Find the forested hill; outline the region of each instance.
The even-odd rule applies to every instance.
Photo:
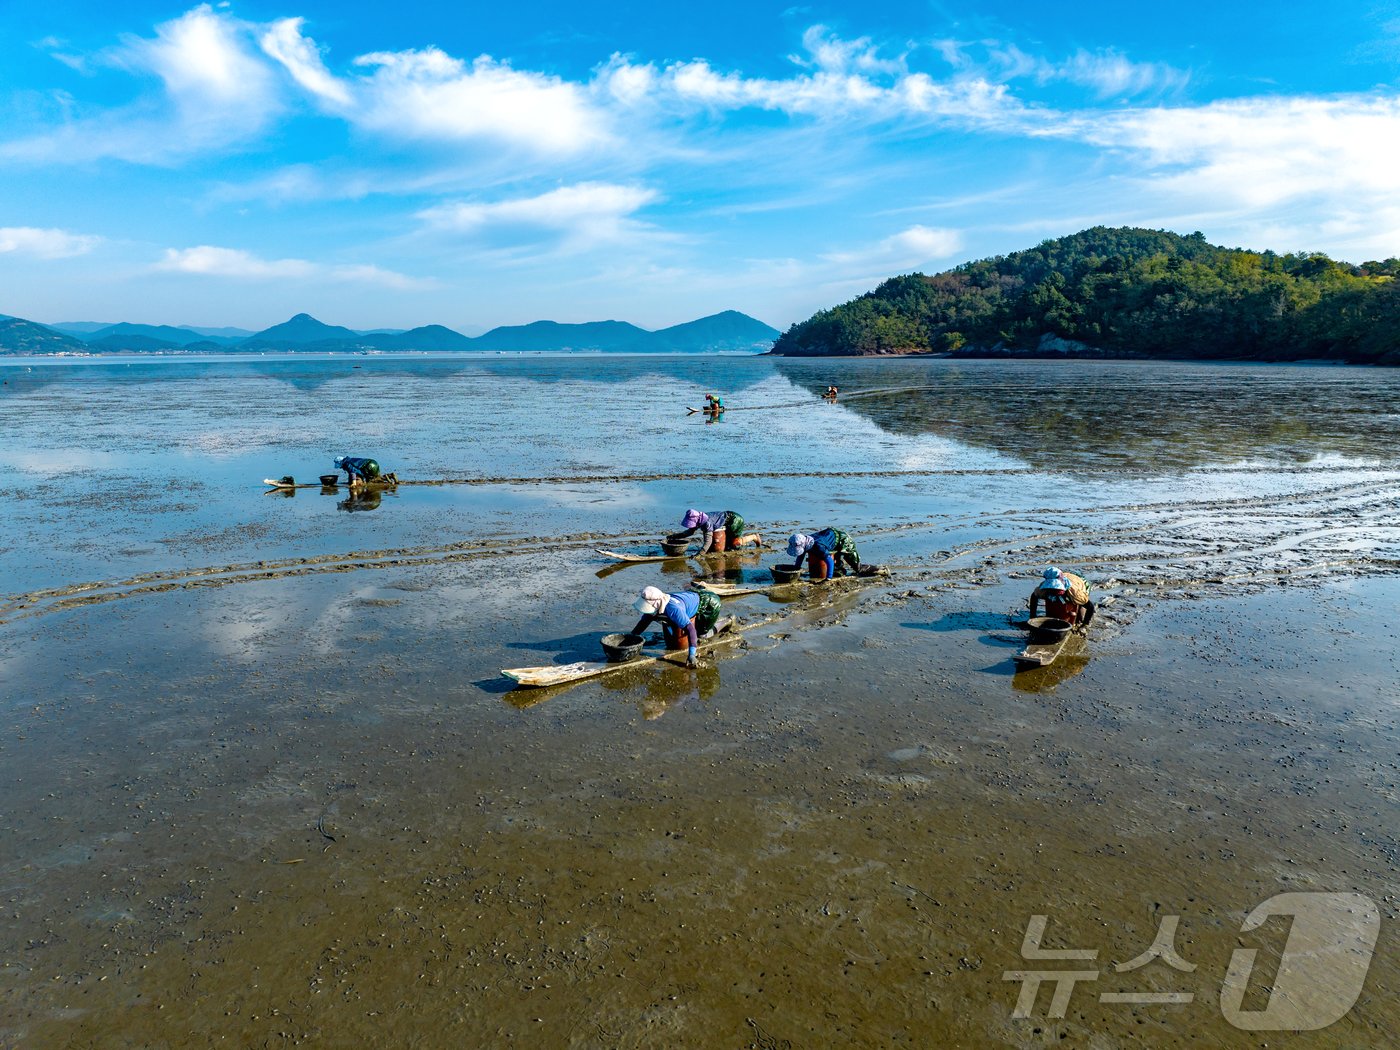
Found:
[[[916,274],[891,278],[869,293],[792,326],[775,342],[772,354],[791,356],[951,353],[955,356],[1047,356],[1285,360],[1328,359],[1400,365],[1400,259],[1351,265],[1320,254],[1256,252],[1210,245],[1199,232],[1186,236],[1146,229],[1097,227],[1026,250],[968,264],[931,276]]]

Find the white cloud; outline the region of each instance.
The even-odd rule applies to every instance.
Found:
[[[1189,73],[1166,64],[1133,62],[1115,51],[1089,52],[1081,50],[1068,60],[1050,69],[1048,75],[1093,88],[1102,98],[1132,96],[1156,92],[1171,91],[1184,87],[1190,80]]]
[[[963,237],[958,231],[924,226],[916,224],[866,247],[827,253],[821,257],[828,263],[848,268],[855,267],[884,272],[917,270],[939,260],[949,259],[963,249]]]
[[[321,99],[338,107],[347,107],[351,101],[351,91],[345,83],[332,75],[325,66],[318,47],[301,32],[302,18],[285,18],[274,23],[260,36],[259,44],[266,54],[281,64],[302,88]]]
[[[310,277],[317,269],[312,263],[298,259],[265,260],[246,251],[212,246],[199,246],[186,249],[166,249],[163,261],[156,265],[158,269],[183,273],[258,279]]]
[[[751,78],[737,72],[720,72],[703,59],[674,63],[661,70],[616,56],[600,70],[593,84],[600,94],[626,108],[658,111],[702,109],[716,115],[746,109],[781,112],[790,117],[884,121],[905,118],[1010,126],[1025,119],[1026,107],[1012,96],[1005,86],[977,76],[959,77],[949,81],[936,81],[925,73],[902,73],[888,78],[849,71],[841,65],[856,60],[829,54],[822,59],[834,66],[784,79]]]
[[[593,105],[583,86],[549,75],[519,71],[484,54],[469,65],[434,47],[421,50],[371,53],[355,59],[356,65],[373,70],[360,84],[361,107],[351,119],[364,127],[393,138],[465,142],[482,139],[540,153],[575,154],[611,141],[605,113]]]
[[[1259,97],[1222,101],[1200,106],[1130,107],[1062,115],[1035,133],[1086,143],[1120,161],[1118,214],[1130,221],[1207,230],[1215,240],[1258,248],[1312,248],[1358,256],[1393,255],[1400,242],[1400,210],[1396,206],[1392,174],[1400,164],[1400,96],[1375,93],[1321,97]]]
[[[163,164],[182,157],[241,144],[263,131],[281,108],[272,71],[249,44],[246,25],[203,5],[157,26],[155,38],[127,37],[121,46],[94,56],[91,61],[159,79],[163,93],[37,134],[0,145],[0,157],[30,161],[83,161],[110,157],[141,163]],[[86,62],[69,56],[63,60],[79,69]]]
[[[494,202],[457,202],[436,206],[419,212],[417,217],[430,228],[441,231],[474,235],[502,229],[523,233],[533,230],[562,236],[574,249],[620,239],[644,228],[631,216],[658,198],[655,191],[644,187],[597,183],[581,183],[560,188],[532,197]]]
[[[131,39],[117,56],[140,70],[152,71],[164,81],[167,91],[183,108],[211,107],[222,110],[259,109],[271,90],[269,68],[254,55],[244,39],[243,25],[232,18],[214,12],[206,3],[178,18],[158,26],[155,40]]]
[[[1400,162],[1400,98],[1375,96],[1343,96],[1328,98],[1263,98],[1221,102],[1205,106],[1129,110],[1082,116],[1066,124],[1062,131],[1104,148],[1131,151],[1142,164],[1156,172],[1156,182],[1174,190],[1262,208],[1313,194],[1335,196],[1393,194],[1393,173]]]
[[[893,59],[881,58],[876,47],[868,36],[851,41],[844,40],[831,33],[825,26],[819,24],[808,27],[803,36],[803,44],[808,53],[807,58],[799,55],[790,56],[791,61],[800,66],[817,68],[831,73],[845,73],[854,71],[865,74],[881,74],[898,75],[907,71],[905,56]]]
[[[155,265],[156,270],[186,274],[254,280],[275,280],[286,279],[340,283],[360,283],[400,290],[414,290],[437,286],[436,282],[411,277],[370,265],[341,265],[329,266],[299,259],[266,260],[246,251],[205,245],[186,249],[166,249],[163,260]]]
[[[25,227],[0,227],[0,254],[14,254],[49,259],[72,257],[88,253],[101,241],[99,237],[73,234],[61,229]]]

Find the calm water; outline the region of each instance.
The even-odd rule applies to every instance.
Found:
[[[1163,364],[1072,364],[923,361],[777,361],[762,358],[533,356],[0,362],[0,417],[8,472],[0,479],[0,541],[10,593],[160,569],[436,542],[452,529],[472,536],[595,531],[655,534],[687,505],[755,507],[779,521],[850,518],[849,499],[860,501],[859,524],[870,525],[907,511],[1063,503],[1063,483],[1092,485],[1095,501],[1114,503],[1272,489],[1270,474],[1220,474],[1221,468],[1307,465],[1336,469],[1397,465],[1393,428],[1400,415],[1400,375],[1380,370]],[[312,482],[340,452],[371,455],[403,479],[500,482],[401,489],[368,514],[351,514],[346,496],[263,497],[260,479],[288,475]],[[711,388],[723,391],[732,410],[716,425],[683,412]],[[853,473],[878,475],[795,488],[787,481]],[[830,381],[847,393],[836,406],[816,397]],[[628,480],[593,488],[617,474]]]
[[[1259,1045],[1220,1017],[1219,986],[1248,909],[1282,890],[1343,889],[1378,901],[1387,923],[1365,993],[1343,1021],[1292,1046],[1382,1046],[1397,1025],[1400,768],[1396,702],[1400,373],[1315,367],[496,356],[0,363],[0,562],[0,1047],[255,1045],[673,1047]],[[863,591],[725,602],[751,626],[744,645],[696,670],[630,671],[562,692],[511,692],[499,669],[595,658],[600,634],[630,626],[639,587],[686,587],[699,562],[614,566],[593,548],[649,551],[688,506],[736,508],[778,542],[796,526],[844,525],[893,576]],[[1151,944],[1160,914],[1178,914],[1192,1007],[1124,1009],[1077,997],[1067,1018],[1012,1019],[1021,936],[1030,914],[1050,914],[1056,945],[1099,948],[1105,971]],[[1084,571],[1107,602],[1087,647],[1042,672],[1013,675],[1007,618],[1047,561]],[[316,478],[339,452],[370,455],[411,483],[366,505],[314,488],[266,496],[262,477]],[[732,407],[720,423],[684,413],[712,388]],[[730,578],[757,578],[772,553],[730,558]],[[1257,945],[1267,960],[1283,950],[1276,929]],[[1147,986],[1170,992],[1179,973],[1165,968]]]

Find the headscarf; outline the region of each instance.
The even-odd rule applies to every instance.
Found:
[[[795,558],[806,552],[812,545],[814,541],[811,536],[800,533],[794,533],[789,537],[787,545],[787,552],[789,556]]]
[[[670,596],[655,586],[645,587],[632,607],[638,612],[645,615],[660,615],[664,610]]]
[[[682,528],[693,529],[699,524],[702,517],[702,513],[696,509],[691,508],[685,511],[681,524]]]

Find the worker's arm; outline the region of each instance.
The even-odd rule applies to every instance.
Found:
[[[632,635],[641,636],[646,629],[653,623],[656,618],[655,614],[646,614],[641,618],[630,632]]]
[[[698,554],[703,555],[709,553],[713,545],[715,536],[715,530],[710,525],[701,526],[703,541]]]
[[[1038,588],[1032,592],[1029,601],[1029,616],[1033,618],[1038,614],[1040,599],[1040,589]]]
[[[697,666],[698,644],[698,637],[693,616],[688,622],[686,627],[689,645],[688,652],[687,667],[693,667]]]

